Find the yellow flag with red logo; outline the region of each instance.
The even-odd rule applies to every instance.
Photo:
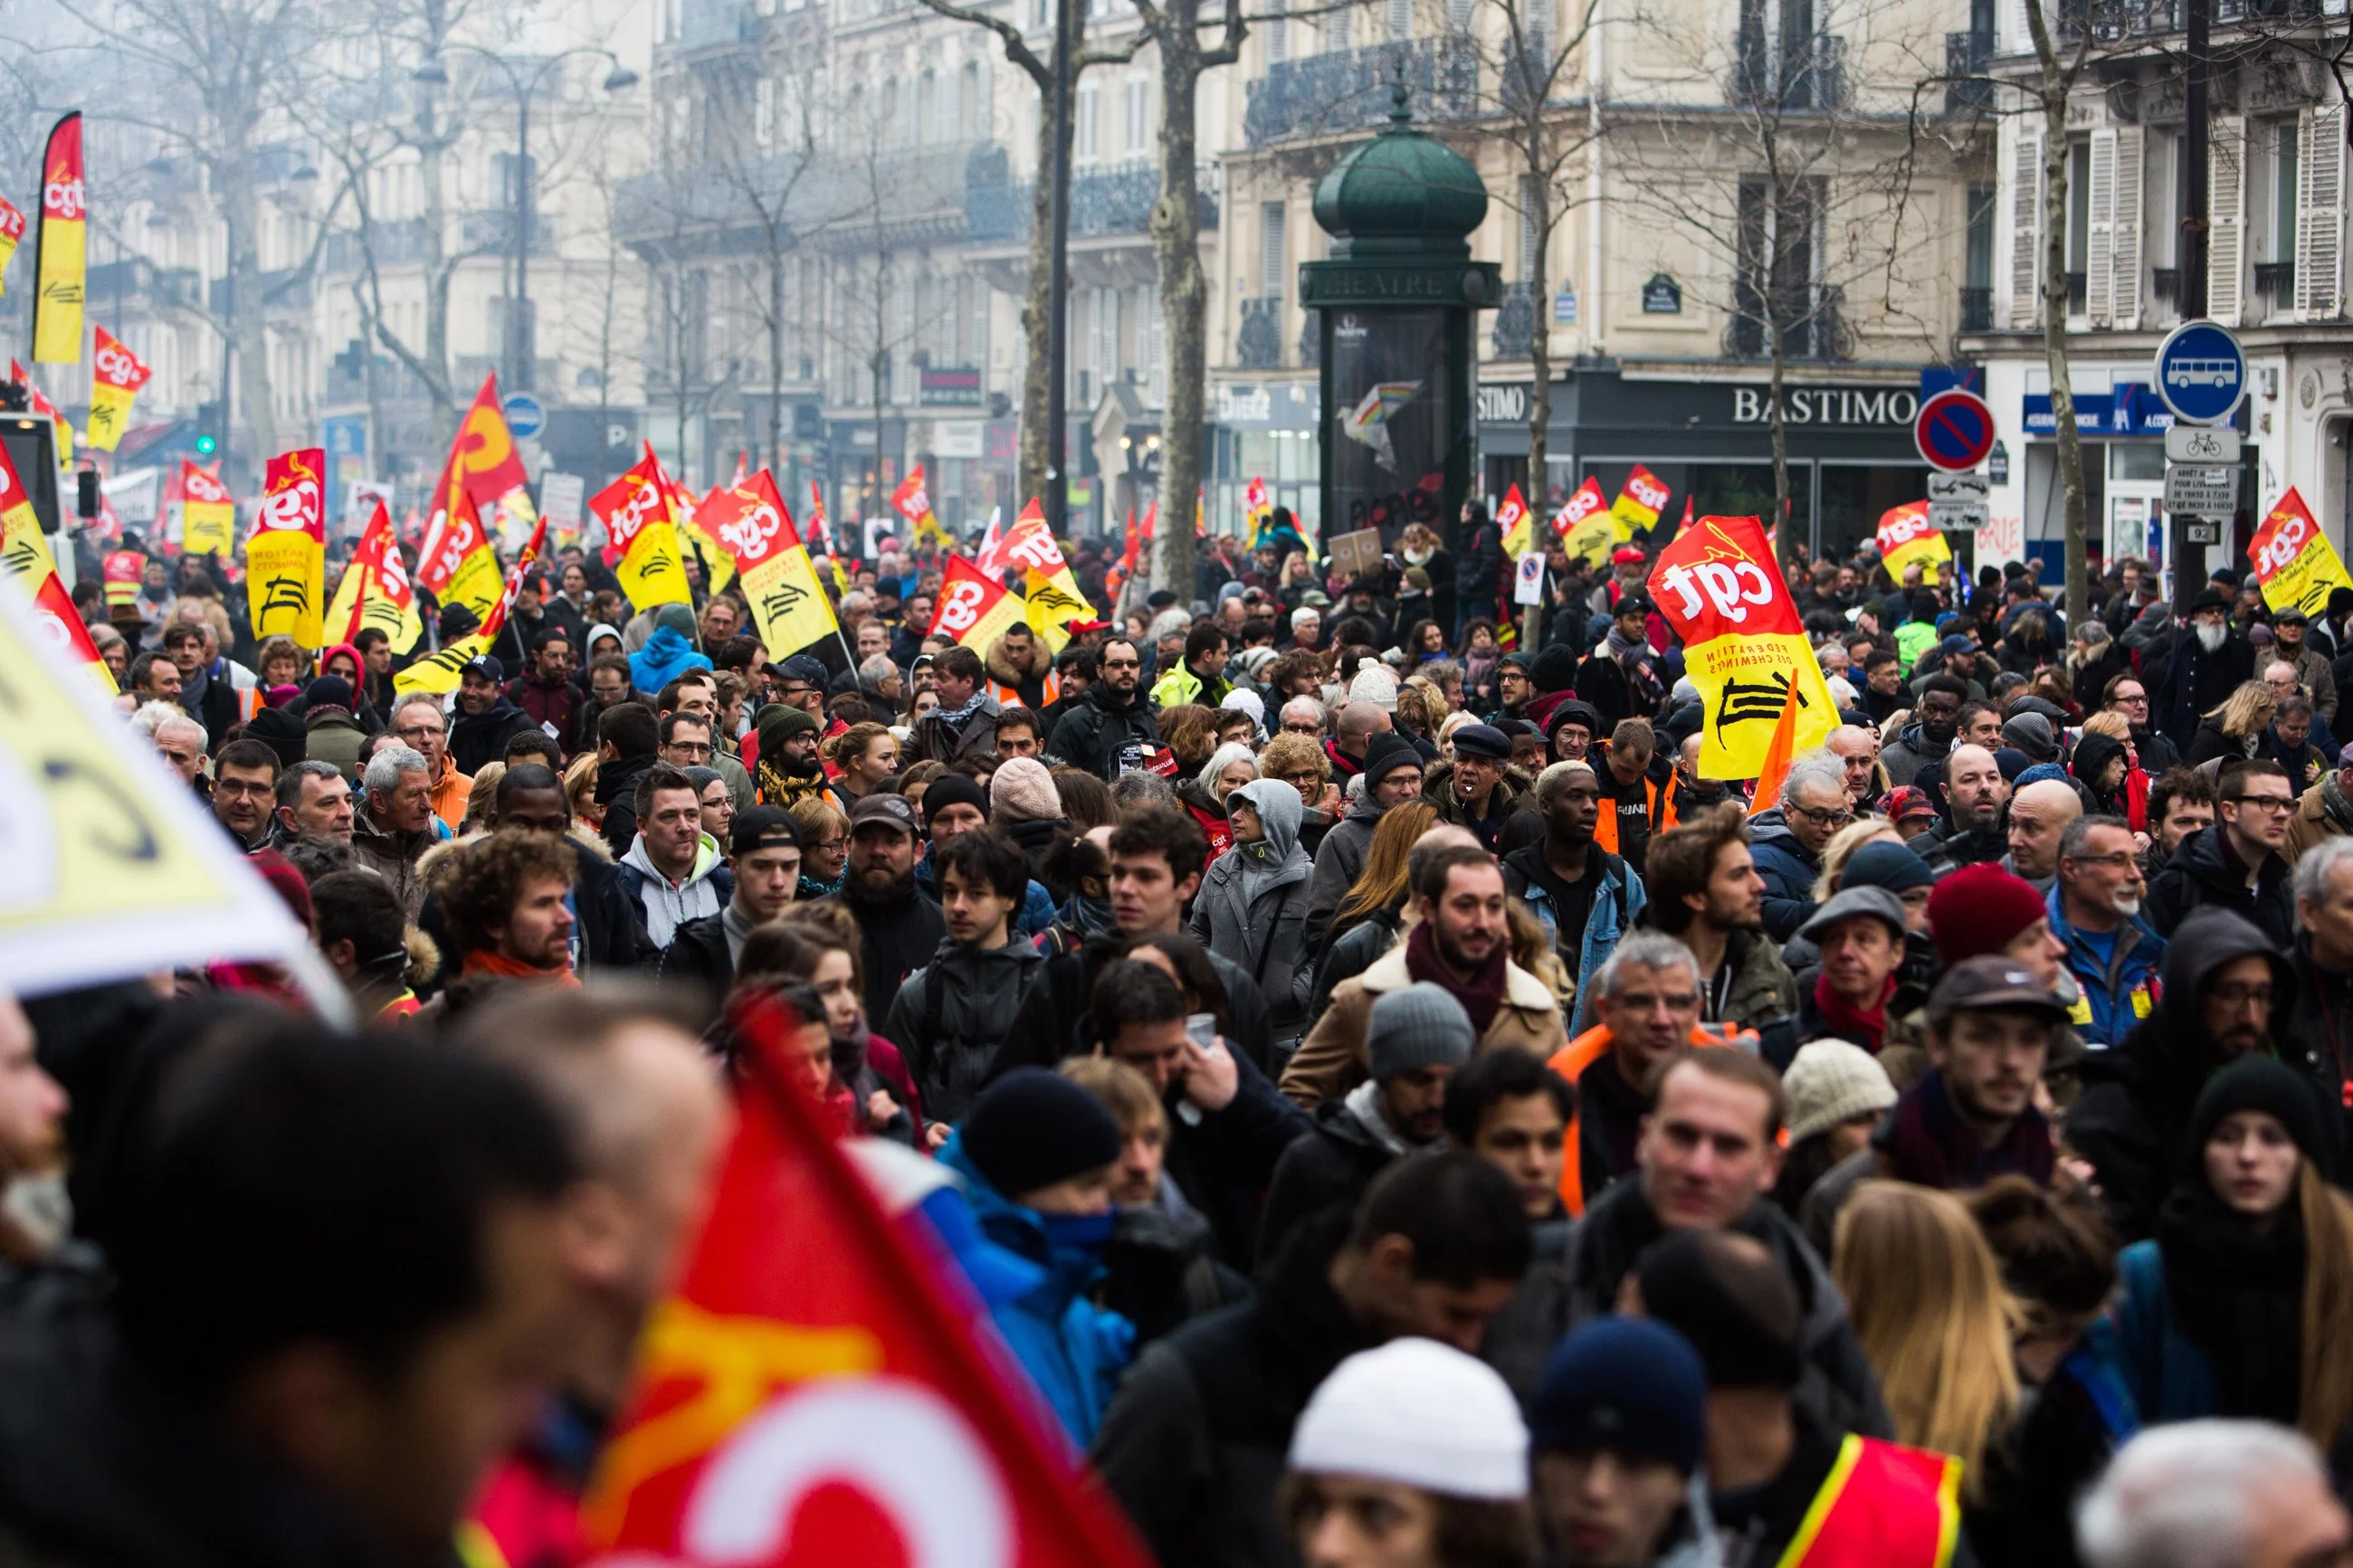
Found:
[[[547,521],[540,518],[480,627],[395,675],[394,685],[396,696],[415,694],[442,695],[459,685],[465,665],[489,651],[502,629],[524,578],[532,569],[544,545]]]
[[[302,648],[315,650],[322,645],[324,602],[324,450],[303,447],[271,458],[266,467],[264,490],[245,550],[251,622],[256,637],[288,635]]]
[[[416,583],[445,604],[459,603],[485,620],[501,591],[495,552],[480,511],[485,502],[525,522],[537,521],[528,497],[527,476],[501,409],[495,375],[487,376],[457,434],[430,500],[426,535],[418,553]]]
[[[87,214],[80,111],[67,113],[52,130],[42,160],[43,181],[33,328],[33,359],[36,363],[79,364],[81,361],[87,263]]]
[[[736,562],[726,546],[712,531],[703,513],[726,489],[740,487],[748,481],[740,476],[727,487],[715,487],[698,502],[681,486],[673,484],[670,499],[673,514],[686,541],[702,564],[709,593],[716,594],[725,589],[737,574]]]
[[[1496,510],[1493,521],[1503,534],[1502,547],[1507,558],[1514,560],[1533,548],[1533,531],[1530,513],[1518,485],[1513,482]]]
[[[649,443],[641,460],[588,502],[592,512],[606,526],[607,542],[603,552],[632,605],[641,611],[664,604],[692,605],[691,592],[680,557],[681,544],[670,501],[671,484]]]
[[[950,554],[927,636],[945,637],[987,657],[987,652],[1011,626],[1025,624],[1023,602],[982,573],[975,563],[961,555]]]
[[[325,617],[328,635],[334,642],[351,644],[364,628],[383,630],[396,654],[411,650],[422,637],[422,622],[394,527],[381,498],[375,500],[374,513]]]
[[[1703,517],[1662,551],[1649,584],[1657,609],[1685,645],[1685,674],[1699,690],[1704,715],[1698,776],[1713,780],[1753,780],[1764,773],[1778,733],[1785,756],[1821,745],[1839,721],[1834,700],[1757,518]],[[1795,712],[1785,732],[1784,711]]]
[[[1604,497],[1597,480],[1588,477],[1553,519],[1551,526],[1567,555],[1600,564],[1617,536],[1615,517],[1606,509]]]
[[[1079,586],[1064,555],[1047,527],[1039,502],[1032,500],[1003,540],[998,553],[1008,570],[1022,571],[1025,587],[1024,618],[1048,645],[1050,653],[1059,654],[1072,638],[1068,624],[1074,619],[1094,619],[1096,611]]]
[[[2290,487],[2256,531],[2250,546],[2250,559],[2266,603],[2275,611],[2296,605],[2311,617],[2321,616],[2336,588],[2353,588],[2353,580],[2295,487]]]
[[[25,235],[27,224],[25,213],[4,197],[0,197],[0,294],[5,294],[5,270]]]
[[[95,673],[110,696],[118,689],[111,673],[100,657],[87,627],[63,585],[27,491],[4,447],[0,447],[0,565],[31,592],[37,618],[55,647]]]
[[[764,468],[745,481],[712,491],[701,512],[717,544],[730,554],[762,642],[772,656],[782,658],[839,633],[839,624],[815,573],[814,565],[768,470]]]
[[[1619,542],[1630,541],[1635,531],[1648,530],[1655,524],[1671,497],[1672,489],[1647,468],[1636,463],[1611,506]]]
[[[151,377],[152,370],[102,327],[94,327],[93,376],[90,406],[86,429],[87,444],[96,449],[114,451],[128,426],[130,413],[136,395]]]
[[[905,479],[897,487],[892,498],[892,505],[912,526],[912,539],[914,543],[932,542],[944,550],[952,547],[953,542],[934,513],[922,465],[918,464],[911,468]]]
[[[184,552],[194,555],[212,555],[225,564],[235,548],[235,504],[227,489],[212,471],[184,457],[179,479],[182,513],[181,542]]]

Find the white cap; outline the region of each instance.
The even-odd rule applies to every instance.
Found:
[[[1395,1482],[1441,1495],[1485,1500],[1515,1500],[1526,1497],[1528,1436],[1517,1403],[1495,1371],[1470,1355],[1433,1341],[1408,1337],[1345,1359],[1315,1391],[1295,1427],[1287,1460],[1293,1471],[1357,1476]]]
[[[1366,665],[1359,669],[1348,689],[1347,699],[1350,702],[1365,701],[1384,711],[1392,713],[1396,710],[1398,681],[1393,673],[1377,665]]]

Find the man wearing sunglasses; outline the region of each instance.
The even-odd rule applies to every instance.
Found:
[[[1755,868],[1765,883],[1764,929],[1776,944],[1786,942],[1814,912],[1813,887],[1821,871],[1820,852],[1835,834],[1852,820],[1842,759],[1827,752],[1811,752],[1794,760],[1783,782],[1778,805],[1756,816],[1750,822]]]
[[[2150,885],[2147,915],[2154,929],[2168,939],[2191,910],[2211,906],[2227,909],[2252,921],[2284,952],[2296,937],[2289,865],[2282,852],[2296,801],[2295,790],[2277,762],[2261,759],[2226,762],[2218,776],[2216,824],[2185,839]]]
[[[1083,700],[1068,706],[1052,731],[1046,748],[1050,758],[1086,770],[1106,780],[1117,780],[1123,772],[1147,766],[1145,747],[1158,748],[1156,722],[1140,683],[1141,662],[1134,642],[1114,637],[1103,644],[1097,667],[1098,678],[1087,689]]]

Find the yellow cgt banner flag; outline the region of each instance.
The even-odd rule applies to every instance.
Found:
[[[94,449],[115,451],[127,426],[135,396],[152,376],[152,370],[102,327],[94,327],[93,382],[86,433],[87,444]]]
[[[43,184],[37,255],[32,357],[36,363],[79,364],[81,361],[87,262],[87,212],[80,111],[67,113],[52,130],[42,160]]]
[[[373,517],[324,619],[329,636],[336,642],[352,643],[361,630],[371,627],[384,631],[394,652],[403,654],[415,647],[423,635],[422,622],[395,531],[382,500],[376,500]]]
[[[301,448],[271,458],[266,467],[265,489],[245,551],[252,627],[257,638],[285,634],[306,650],[322,647],[324,606],[324,449]]]
[[[608,542],[604,550],[605,563],[614,567],[624,593],[637,611],[665,604],[692,605],[691,593],[681,558],[681,541],[670,502],[671,484],[649,444],[640,461],[589,501],[590,510],[606,526]]]
[[[227,489],[214,474],[184,457],[180,477],[183,552],[194,555],[212,555],[226,564],[235,547],[235,504]]]
[[[396,696],[414,694],[442,695],[458,688],[465,666],[489,650],[501,631],[522,583],[543,547],[547,523],[543,517],[537,520],[532,535],[522,549],[480,627],[396,674],[394,685]]]
[[[1746,780],[1761,777],[1781,717],[1794,699],[1796,712],[1790,755],[1820,745],[1839,722],[1834,701],[1759,521],[1757,518],[1704,517],[1662,551],[1649,584],[1659,611],[1685,644],[1685,672],[1700,691],[1705,717],[1698,771],[1703,779]]]
[[[729,553],[741,590],[750,605],[760,640],[773,657],[784,657],[839,633],[839,625],[807,552],[768,470],[765,468],[746,481],[714,491],[705,499],[699,518],[713,540]]]

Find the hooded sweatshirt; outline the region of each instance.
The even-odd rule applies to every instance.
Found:
[[[650,697],[658,694],[664,686],[688,669],[712,669],[712,660],[693,648],[691,640],[692,615],[684,605],[664,605],[656,615],[656,628],[641,650],[629,658],[633,688]]]
[[[1257,810],[1266,833],[1263,841],[1236,847],[1220,855],[1207,869],[1191,915],[1190,933],[1212,952],[1231,962],[1255,980],[1271,1008],[1274,1040],[1281,1050],[1303,1035],[1309,1024],[1315,967],[1304,941],[1314,862],[1298,841],[1303,805],[1295,787],[1277,780],[1261,780],[1236,789],[1229,800],[1246,802]]]
[[[723,868],[718,844],[709,834],[702,835],[695,862],[684,881],[675,886],[649,859],[642,835],[638,835],[621,861],[625,878],[644,912],[646,931],[655,950],[668,948],[678,926],[688,921],[720,913],[732,900],[733,879]]]

